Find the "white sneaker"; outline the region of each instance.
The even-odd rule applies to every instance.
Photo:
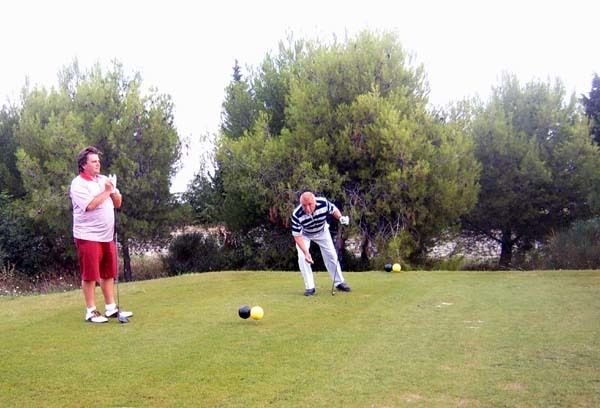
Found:
[[[101,314],[98,310],[94,310],[86,313],[85,319],[87,322],[94,323],[104,323],[109,322],[107,318],[101,315]]]
[[[128,318],[132,316],[133,316],[133,312],[129,311],[120,310],[118,306],[113,309],[107,309],[105,312],[105,316],[108,318],[115,318],[119,316],[120,313],[121,317]]]

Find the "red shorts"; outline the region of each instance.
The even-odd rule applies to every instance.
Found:
[[[106,242],[100,242],[77,239],[75,239],[75,243],[77,250],[82,281],[98,281],[101,279],[108,279],[117,277],[117,264],[116,247],[114,241]]]

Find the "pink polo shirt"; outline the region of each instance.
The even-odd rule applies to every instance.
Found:
[[[80,173],[71,183],[69,194],[72,200],[73,212],[73,232],[74,238],[91,241],[102,242],[109,242],[113,240],[114,230],[114,205],[110,197],[93,210],[86,211],[87,207],[94,198],[105,190],[105,184],[106,176],[100,175],[93,178],[84,173]]]

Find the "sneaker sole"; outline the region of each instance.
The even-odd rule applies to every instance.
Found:
[[[106,316],[105,314],[105,317],[109,319],[114,318],[118,318],[118,313],[110,316]],[[129,315],[131,316],[126,316],[127,319],[133,317],[133,314]]]

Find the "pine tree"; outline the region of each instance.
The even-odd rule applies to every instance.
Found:
[[[586,114],[590,122],[591,127],[590,134],[597,145],[600,145],[600,77],[595,73],[592,83],[592,87],[589,93],[589,96],[582,95],[582,102],[584,106]]]

